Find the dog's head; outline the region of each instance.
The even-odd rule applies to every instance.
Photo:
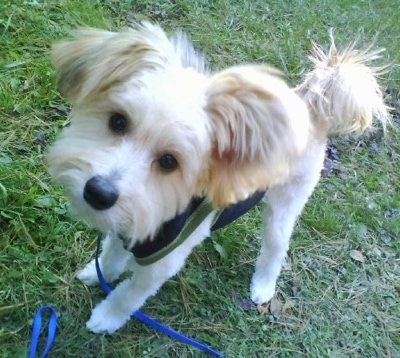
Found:
[[[79,31],[73,39],[54,45],[52,54],[61,92],[72,104],[71,121],[47,155],[52,177],[65,187],[68,198],[76,211],[101,231],[111,230],[131,239],[131,246],[137,241],[154,236],[161,225],[185,209],[193,196],[205,196],[217,207],[223,207],[244,199],[256,191],[286,181],[292,166],[308,141],[309,121],[306,106],[280,78],[276,71],[264,66],[242,66],[231,68],[211,76],[206,73],[202,57],[196,53],[185,37],[179,34],[169,40],[159,27],[146,23],[134,29],[119,33],[91,29]]]

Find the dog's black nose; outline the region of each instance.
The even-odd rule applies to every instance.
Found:
[[[91,205],[94,209],[99,210],[105,210],[111,208],[116,202],[118,198],[119,194],[116,188],[110,180],[105,178],[101,176],[94,176],[86,182],[83,193],[83,196],[86,202]]]

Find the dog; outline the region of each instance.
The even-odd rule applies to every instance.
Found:
[[[333,39],[327,51],[314,44],[312,57],[313,68],[294,89],[289,87],[278,70],[266,65],[254,64],[234,66],[212,74],[201,55],[182,32],[169,37],[158,25],[144,22],[122,32],[112,32],[90,28],[77,30],[72,38],[55,44],[51,54],[61,94],[71,102],[70,125],[66,127],[47,153],[50,174],[55,181],[63,186],[73,209],[90,224],[106,235],[99,261],[105,280],[114,281],[127,269],[132,275],[118,284],[111,294],[93,309],[87,328],[92,331],[113,333],[127,322],[132,312],[139,309],[165,282],[180,270],[191,251],[205,239],[221,216],[239,203],[254,205],[261,198],[264,204],[261,245],[250,287],[251,299],[257,304],[267,303],[274,295],[276,282],[288,249],[290,237],[297,219],[320,178],[328,136],[362,132],[371,127],[374,119],[385,125],[390,119],[377,78],[380,69],[369,64],[378,57],[380,51],[356,50],[354,44],[338,51]],[[85,285],[94,285],[99,282],[93,260],[76,274]],[[193,224],[192,217],[197,215],[197,223]]]

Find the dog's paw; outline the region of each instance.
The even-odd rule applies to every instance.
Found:
[[[91,331],[95,333],[100,333],[105,332],[111,334],[120,328],[128,321],[130,317],[130,313],[128,313],[121,311],[120,307],[116,307],[106,299],[97,306],[95,307],[89,320],[86,324],[86,327]]]
[[[76,276],[80,281],[86,285],[90,286],[94,286],[95,285],[99,282],[95,266],[95,260],[92,260],[82,269],[78,272]]]
[[[257,304],[261,304],[269,302],[273,297],[275,293],[275,282],[272,283],[261,280],[257,280],[257,282],[253,281],[250,288],[251,298],[253,302]]]

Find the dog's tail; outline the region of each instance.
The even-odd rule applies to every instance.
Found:
[[[359,51],[355,50],[355,43],[341,51],[337,50],[331,35],[331,46],[327,53],[320,47],[314,44],[312,60],[314,64],[314,69],[306,75],[304,80],[296,89],[297,94],[305,100],[314,118],[320,126],[324,126],[329,134],[341,134],[353,132],[360,133],[372,126],[373,119],[381,122],[384,128],[389,121],[388,107],[384,103],[382,91],[377,81],[377,76],[384,72],[385,67],[373,67],[369,64],[378,58],[382,50],[370,51],[370,49]]]

